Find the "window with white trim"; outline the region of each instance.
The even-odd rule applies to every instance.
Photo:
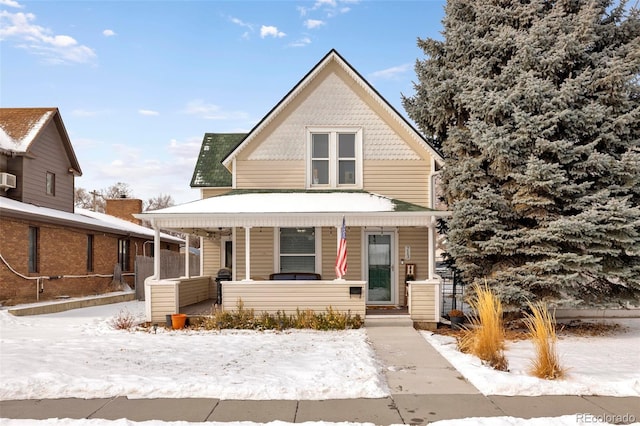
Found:
[[[280,228],[279,250],[280,262],[280,272],[308,272],[315,273],[316,265],[316,247],[315,228],[312,227],[308,228]]]
[[[308,159],[307,166],[308,174],[307,179],[309,188],[362,188],[362,129],[356,128],[331,129],[326,128],[308,128]]]

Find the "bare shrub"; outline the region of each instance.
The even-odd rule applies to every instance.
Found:
[[[134,315],[130,313],[127,309],[121,309],[118,314],[109,321],[110,326],[114,329],[119,330],[129,330],[135,326],[137,321]]]

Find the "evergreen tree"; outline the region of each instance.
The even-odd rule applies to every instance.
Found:
[[[446,161],[442,174],[443,196],[453,214],[447,222],[448,252],[467,283],[487,280],[507,302],[522,304],[524,300],[545,297],[558,301],[581,303],[616,300],[616,296],[640,291],[640,23],[638,10],[609,0],[511,0],[448,0],[445,10],[443,40],[419,39],[418,44],[427,57],[416,62],[417,81],[414,96],[402,98],[407,113],[442,151]]]

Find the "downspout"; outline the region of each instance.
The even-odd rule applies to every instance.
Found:
[[[161,266],[160,259],[161,248],[160,233],[160,229],[156,226],[155,222],[152,222],[152,226],[155,232],[154,239],[154,273],[153,277],[156,281],[160,279],[160,270]]]
[[[185,236],[185,276],[186,278],[190,278],[190,250],[189,252],[190,245],[190,235],[187,233]]]

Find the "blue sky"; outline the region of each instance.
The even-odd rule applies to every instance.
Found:
[[[30,1],[0,0],[0,107],[59,107],[83,172],[75,185],[90,190],[105,188],[120,181],[129,184],[135,196],[143,199],[169,193],[178,204],[199,198],[199,192],[188,187],[200,145],[205,132],[248,132],[333,47],[402,114],[401,94],[413,95],[414,63],[424,56],[415,43],[418,37],[441,38],[444,0],[400,1],[361,0],[279,1]]]

